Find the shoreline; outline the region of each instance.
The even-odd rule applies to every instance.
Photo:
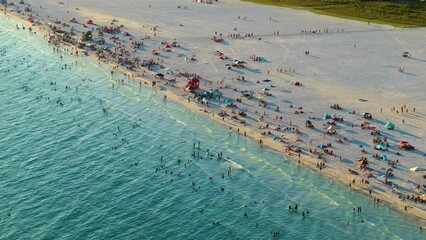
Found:
[[[171,86],[166,86],[164,90],[159,91],[170,99],[186,108],[203,116],[207,116],[214,121],[229,128],[232,127],[232,131],[238,134],[247,133],[247,137],[250,137],[256,140],[262,139],[263,145],[274,150],[279,154],[285,154],[284,147],[281,142],[274,141],[269,137],[260,134],[254,123],[247,120],[250,124],[248,125],[242,125],[231,119],[224,121],[218,116],[218,112],[213,112],[212,108],[208,107],[207,114],[203,114],[205,108],[197,103],[189,102],[185,98],[191,94],[186,92],[180,95],[168,89]],[[391,195],[388,193],[374,192],[375,196],[381,199],[389,208],[401,213],[406,217],[413,220],[418,224],[426,224],[426,212],[417,207],[410,207],[408,214],[404,211],[405,204],[395,195]],[[357,183],[353,185],[351,189],[364,195],[372,197],[368,193],[370,185],[362,185],[360,182],[360,176],[351,175],[336,166],[326,166],[322,172],[328,178],[336,181],[344,185],[350,182],[353,178],[357,178]],[[312,170],[316,170],[316,164],[319,160],[312,155],[305,153],[309,146],[308,144],[304,144],[296,143],[297,146],[303,146],[303,150],[300,159],[301,165],[306,166]],[[148,87],[152,84],[153,79],[133,75],[137,72],[133,72],[120,66],[117,70],[136,81],[140,82]],[[7,15],[20,22],[25,25],[33,27],[28,21],[8,12]],[[112,69],[115,65],[109,62],[99,61],[94,54],[89,53],[89,58],[105,64]],[[50,33],[39,26],[35,26],[37,30],[38,34],[47,35]],[[218,110],[227,110],[222,103],[213,103],[220,106]],[[294,155],[288,155],[297,164],[299,159]],[[76,47],[75,46],[61,42],[61,44],[70,47]],[[149,72],[149,74],[154,76],[155,72]],[[235,128],[240,130],[238,133]],[[147,81],[151,84],[145,84]]]

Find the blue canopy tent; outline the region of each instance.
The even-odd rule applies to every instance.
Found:
[[[331,116],[329,114],[325,113],[324,112],[322,119],[325,120],[327,119],[331,119]]]
[[[390,121],[386,123],[385,126],[388,130],[393,130],[395,127],[395,125],[391,122]]]
[[[385,150],[385,145],[382,143],[381,143],[377,145],[376,148],[378,150]]]

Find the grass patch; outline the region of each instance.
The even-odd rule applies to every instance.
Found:
[[[283,7],[297,8],[311,11],[316,13],[338,17],[351,19],[392,25],[398,27],[415,27],[426,26],[426,1],[416,0],[390,0],[386,1],[382,0],[242,0],[240,1]]]

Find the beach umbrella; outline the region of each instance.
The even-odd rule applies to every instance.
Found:
[[[387,171],[392,172],[393,172],[393,169],[392,168],[388,168]]]
[[[334,128],[333,125],[331,125],[326,129],[331,130],[335,129]]]
[[[381,155],[380,158],[381,159],[384,161],[387,161],[388,159],[386,155]]]
[[[324,149],[325,149],[329,147],[325,145],[320,145],[316,147],[319,147],[317,148]]]
[[[305,123],[310,124],[312,123],[311,120],[309,120],[309,119],[305,121]]]
[[[402,141],[398,142],[399,145],[408,144],[408,142],[406,141]]]
[[[271,89],[267,88],[263,88],[262,91],[269,91]]]
[[[426,171],[426,169],[421,167],[415,166],[417,167],[410,168],[410,171],[416,172],[421,171]]]
[[[271,82],[273,80],[267,79],[265,79],[261,81],[265,82]]]
[[[93,20],[90,20],[90,19],[86,21],[86,24],[93,24]]]

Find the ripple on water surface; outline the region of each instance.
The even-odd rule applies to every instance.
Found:
[[[124,76],[111,76],[108,70],[88,60],[66,56],[61,59],[42,39],[25,31],[14,30],[15,23],[0,16],[0,78],[0,127],[0,239],[59,238],[90,239],[270,239],[272,230],[280,231],[282,239],[397,239],[402,236],[407,239],[422,239],[422,235],[413,223],[382,206],[374,206],[370,200],[349,191],[343,186],[325,179],[318,173],[299,167],[270,150],[259,148],[249,140],[179,106],[171,101],[163,101],[162,94],[140,87],[138,83],[126,81],[112,89],[111,85]],[[363,214],[353,214],[353,206],[363,206]],[[288,206],[298,204],[298,211],[288,211]],[[216,160],[220,151],[227,160]],[[300,213],[310,211],[304,219]],[[198,150],[198,140],[202,144]],[[214,156],[208,157],[206,151]],[[228,168],[232,169],[228,176]]]

